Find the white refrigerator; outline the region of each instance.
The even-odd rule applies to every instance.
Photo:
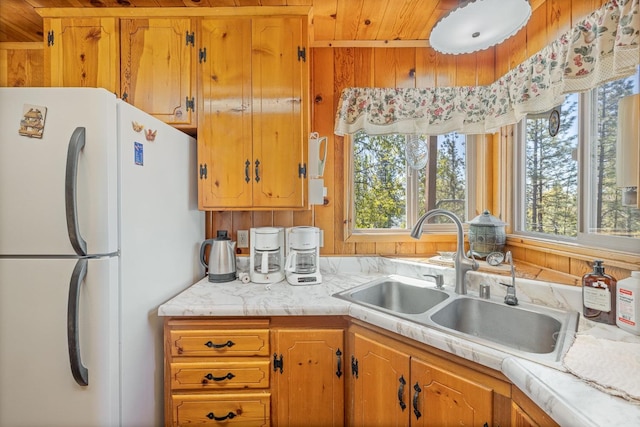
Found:
[[[194,139],[120,100],[106,90],[85,88],[0,88],[0,426],[83,426],[157,427],[163,424],[163,352],[162,321],[157,315],[157,307],[205,275],[199,262],[199,246],[205,235],[203,213],[197,210],[196,145]]]

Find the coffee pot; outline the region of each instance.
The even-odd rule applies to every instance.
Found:
[[[319,267],[320,257],[320,229],[316,227],[305,226],[287,228],[287,257],[285,267],[285,272],[288,283],[292,285],[303,285],[318,284],[322,282],[322,278]]]
[[[203,242],[200,249],[200,261],[203,266],[208,269],[208,281],[217,283],[233,281],[236,277],[236,256],[235,252],[236,242],[230,240],[225,229],[217,232],[217,237],[213,239],[208,239]],[[205,261],[205,253],[207,246],[211,246],[209,255],[208,264]]]
[[[264,284],[276,283],[284,279],[284,229],[280,227],[259,227],[250,229],[250,281],[256,283],[266,283]]]

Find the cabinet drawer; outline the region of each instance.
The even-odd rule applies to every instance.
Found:
[[[226,389],[269,388],[269,371],[270,363],[269,359],[233,358],[231,359],[221,359],[213,361],[194,362],[178,362],[171,363],[171,389],[182,389],[221,390]]]
[[[247,330],[237,329],[235,330],[172,330],[170,333],[171,356],[269,356],[269,329],[255,329]]]
[[[172,396],[174,426],[222,425],[231,426],[270,426],[270,394],[231,394],[184,396]]]

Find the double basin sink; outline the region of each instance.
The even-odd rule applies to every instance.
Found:
[[[382,312],[508,353],[554,367],[559,367],[561,358],[570,345],[577,329],[579,313],[526,304],[515,306],[509,306],[497,299],[482,299],[466,295],[458,295],[447,290],[435,288],[432,282],[393,275],[372,281],[352,289],[335,294],[333,296],[377,311]]]

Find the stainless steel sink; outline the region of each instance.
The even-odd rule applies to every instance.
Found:
[[[449,294],[434,288],[432,283],[425,281],[397,276],[389,276],[381,279],[375,280],[357,288],[334,295],[339,298],[352,302],[378,309],[401,314],[419,314],[425,312],[449,298]]]
[[[515,307],[503,304],[502,299],[488,300],[458,295],[448,289],[442,290],[436,289],[431,282],[399,276],[388,276],[336,294],[334,296],[361,306],[392,315],[463,339],[560,369],[560,360],[571,344],[578,325],[579,314],[540,306],[523,303]]]
[[[542,313],[538,310],[533,311],[519,307],[514,307],[495,302],[471,298],[458,298],[432,315],[431,320],[438,325],[470,336],[488,340],[518,350],[531,353],[552,353],[556,348],[559,339],[563,334],[563,323],[558,313]]]

